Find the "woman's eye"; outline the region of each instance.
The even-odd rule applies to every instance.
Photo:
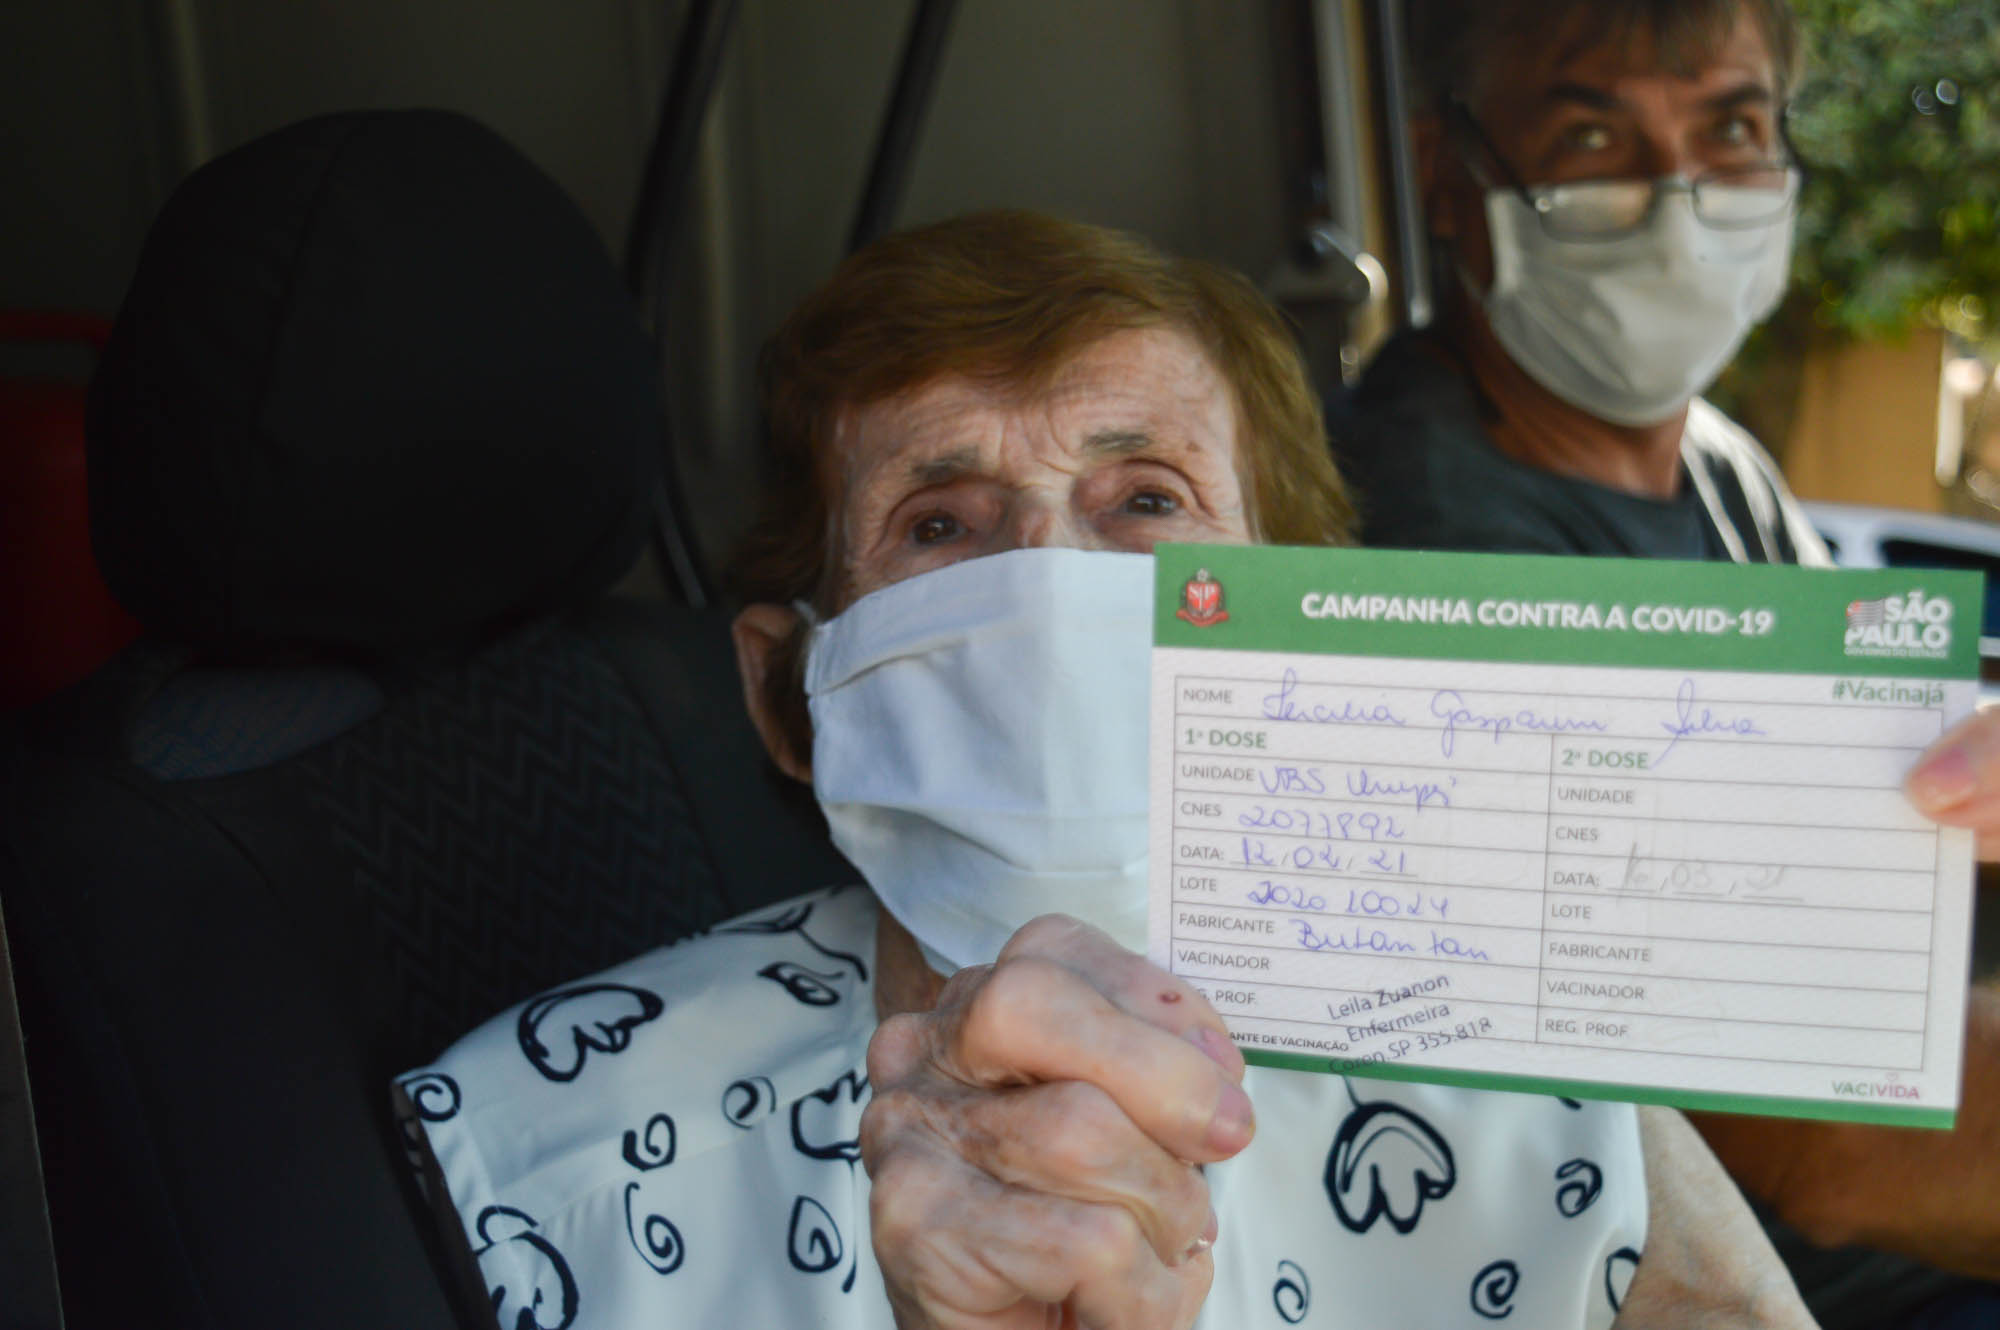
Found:
[[[911,528],[910,537],[914,544],[931,545],[946,542],[963,533],[964,528],[957,518],[947,513],[934,513],[918,519]]]
[[[1128,513],[1150,517],[1162,517],[1174,515],[1182,509],[1179,500],[1172,495],[1161,491],[1144,490],[1133,493],[1125,502],[1124,508]]]

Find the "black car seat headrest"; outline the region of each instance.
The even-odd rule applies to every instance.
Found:
[[[604,247],[574,202],[513,147],[466,117],[434,110],[325,115],[268,135],[207,164],[181,184],[156,221],[90,393],[89,449],[93,546],[109,586],[151,633],[204,648],[255,652],[308,646],[390,650],[451,644],[592,595],[626,572],[647,538],[659,459],[659,403],[654,353]]]

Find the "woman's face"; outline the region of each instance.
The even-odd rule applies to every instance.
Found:
[[[863,595],[947,564],[1026,547],[1067,547],[1148,553],[1159,540],[1248,544],[1254,539],[1239,473],[1238,414],[1230,388],[1191,337],[1168,328],[1119,332],[1085,347],[1038,392],[1021,392],[962,377],[945,378],[850,413],[836,433],[841,493],[833,535],[839,559],[831,609],[837,613]],[[800,616],[791,606],[746,606],[733,629],[749,715],[779,767],[797,779],[810,781],[809,739],[774,700],[768,682],[787,673],[776,663],[795,645]]]
[[[1116,333],[1085,347],[1040,391],[1027,393],[960,377],[947,378],[850,413],[835,438],[843,472],[836,609],[879,588],[950,563],[1025,547],[1050,546],[1149,552],[1158,540],[1249,543],[1253,537],[1238,472],[1238,416],[1230,389],[1191,337],[1162,327]]]

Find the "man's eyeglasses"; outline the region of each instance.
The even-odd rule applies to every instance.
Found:
[[[1449,117],[1462,127],[1500,170],[1507,186],[1529,206],[1546,233],[1561,240],[1614,240],[1637,231],[1650,218],[1662,191],[1689,192],[1695,217],[1709,227],[1724,230],[1756,228],[1782,218],[1791,212],[1806,177],[1781,122],[1778,131],[1785,155],[1782,160],[1710,170],[1693,179],[1600,179],[1527,186],[1460,99],[1453,97],[1447,103]]]

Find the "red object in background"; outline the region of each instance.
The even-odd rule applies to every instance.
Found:
[[[90,544],[85,446],[85,384],[52,379],[0,376],[0,712],[27,705],[87,676],[139,633],[139,625],[118,605],[98,574]],[[84,344],[100,352],[109,334],[109,322],[92,315],[0,310],[0,343]]]

